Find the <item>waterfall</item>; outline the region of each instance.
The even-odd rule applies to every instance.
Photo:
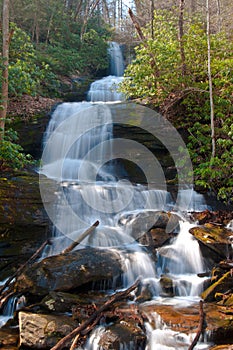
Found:
[[[114,101],[121,101],[125,99],[123,94],[118,91],[118,86],[123,79],[124,69],[124,62],[122,53],[119,44],[115,42],[111,42],[108,49],[109,57],[110,64],[109,65],[110,75],[92,83],[88,92],[87,99],[89,101],[94,102],[103,101],[101,102]]]
[[[173,207],[177,208],[171,196],[166,189],[156,188],[139,184],[133,184],[117,176],[114,150],[122,141],[114,142],[113,131],[113,119],[115,102],[125,98],[115,90],[122,79],[124,66],[123,59],[119,46],[115,43],[110,43],[109,52],[111,59],[111,75],[95,82],[91,86],[88,95],[89,102],[69,103],[63,103],[57,106],[51,118],[44,137],[44,149],[41,162],[40,175],[40,187],[42,199],[46,210],[53,224],[53,244],[47,247],[44,256],[58,254],[73,241],[78,239],[83,232],[97,220],[101,223],[76,249],[83,249],[83,247],[97,247],[101,249],[116,250],[120,254],[125,271],[122,275],[122,287],[128,287],[140,276],[141,286],[149,290],[151,297],[151,302],[159,302],[164,299],[160,282],[161,276],[166,275],[173,282],[174,296],[174,305],[180,297],[194,298],[199,296],[204,279],[200,279],[197,274],[204,271],[204,265],[198,244],[189,232],[191,225],[180,217],[180,230],[177,236],[170,244],[159,249],[157,263],[152,259],[145,248],[138,244],[137,239],[151,228],[154,222],[142,218],[139,225],[135,225],[135,220],[142,214],[155,213],[159,211],[171,211]],[[155,330],[150,323],[146,324],[148,339],[146,350],[163,349],[182,349],[191,342],[185,334],[181,340],[181,335],[171,331],[168,326],[159,321],[157,315],[151,315],[157,325]],[[184,196],[184,201],[180,200],[180,210],[187,209],[186,204],[192,195],[190,210],[194,209],[198,198],[198,209],[203,209],[202,197],[189,190],[184,190],[178,196]],[[100,350],[98,343],[106,328],[102,326],[93,331],[86,345],[85,350]],[[124,112],[128,117],[135,115],[136,105],[131,104],[128,109],[128,103],[120,112],[124,121]],[[133,345],[122,344],[122,349],[129,350],[133,349]],[[159,168],[152,168],[153,177]],[[12,301],[11,305],[15,305],[16,301]],[[133,153],[133,159],[138,155]]]
[[[110,75],[119,76],[117,77],[123,76],[124,72],[124,61],[121,49],[119,44],[115,42],[110,42],[108,51],[109,55],[110,65]]]
[[[173,282],[174,294],[178,296],[189,296],[194,297],[200,295],[203,289],[204,278],[198,277],[198,274],[204,272],[205,270],[204,262],[202,256],[199,245],[193,236],[189,233],[189,229],[195,225],[180,221],[180,231],[178,235],[170,245],[162,247],[158,251],[158,258],[157,269],[159,276],[164,274],[170,278]]]

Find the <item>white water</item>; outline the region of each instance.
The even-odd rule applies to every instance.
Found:
[[[196,334],[190,334],[188,335],[184,333],[174,331],[169,328],[169,326],[164,323],[159,314],[155,313],[148,315],[149,321],[145,324],[147,332],[148,340],[147,345],[145,350],[187,350],[192,342]],[[201,342],[199,342],[195,347],[195,349],[200,350],[209,349],[209,345]]]
[[[194,226],[187,222],[180,221],[180,232],[177,237],[171,244],[158,249],[158,257],[157,270],[159,275],[165,274],[173,280],[174,291],[176,296],[189,296],[194,297],[200,295],[203,289],[204,278],[197,277],[197,275],[205,271],[204,261],[203,261],[199,245],[193,236],[189,233],[189,229]]]
[[[131,285],[139,276],[143,284],[151,293],[153,302],[161,302],[162,290],[159,281],[161,276],[165,274],[172,280],[175,297],[172,302],[176,303],[183,298],[189,303],[199,296],[204,280],[196,276],[205,270],[198,243],[189,232],[190,224],[181,218],[179,235],[171,244],[159,250],[157,267],[148,254],[135,240],[148,230],[154,224],[148,219],[140,219],[140,215],[146,215],[151,211],[155,213],[162,210],[170,210],[174,205],[170,195],[166,190],[156,189],[150,189],[141,185],[132,185],[125,181],[118,181],[115,171],[112,152],[114,145],[112,141],[112,110],[107,103],[92,103],[96,101],[116,101],[122,98],[113,88],[117,86],[121,69],[118,61],[117,73],[92,84],[88,96],[92,102],[76,103],[65,103],[57,107],[53,115],[47,130],[45,141],[45,149],[41,173],[61,184],[56,187],[55,209],[56,214],[53,218],[56,243],[51,250],[45,253],[49,255],[59,253],[69,243],[69,239],[76,239],[83,231],[95,221],[99,220],[100,224],[91,235],[82,242],[82,246],[94,246],[99,248],[116,250],[120,253],[124,270],[122,277],[122,283],[125,288]],[[161,322],[156,321],[157,326],[154,330],[151,324],[147,323],[148,342],[146,350],[163,349],[184,349],[192,341],[192,336],[177,334]],[[201,210],[206,207],[203,201],[203,197],[192,190],[184,190],[178,195],[186,198],[181,203],[186,203],[190,200],[189,210]],[[93,331],[85,347],[86,350],[100,350],[99,341],[105,329],[102,325]],[[122,344],[124,349],[131,350],[131,344]],[[115,43],[111,49],[114,53],[116,49]],[[150,315],[157,320],[158,316]]]
[[[111,42],[109,45],[109,51],[108,49],[109,57],[110,75],[92,83],[88,92],[87,100],[92,102],[96,102],[103,101],[101,102],[117,101],[121,101],[125,100],[124,95],[118,91],[118,85],[122,82],[123,78],[124,70],[124,63],[123,56],[121,50],[119,46],[116,42]]]
[[[107,103],[82,102],[84,103],[63,103],[57,107],[50,121],[45,137],[45,144],[40,172],[41,182],[45,181],[45,185],[42,189],[43,200],[48,194],[48,203],[52,202],[51,207],[46,207],[54,225],[54,244],[44,253],[48,255],[57,254],[70,244],[70,240],[76,240],[83,231],[97,220],[101,223],[90,236],[83,241],[79,249],[85,246],[94,246],[103,249],[117,249],[122,258],[122,263],[125,269],[122,279],[122,287],[128,287],[140,276],[143,285],[149,288],[153,301],[160,300],[161,290],[159,280],[162,274],[166,274],[173,280],[176,297],[198,297],[203,280],[197,279],[196,274],[202,272],[204,268],[199,248],[197,243],[188,232],[189,224],[181,220],[179,234],[172,244],[160,250],[159,255],[159,260],[157,267],[148,254],[135,240],[148,230],[153,225],[145,220],[143,225],[139,228],[135,228],[134,221],[137,216],[150,210],[155,211],[170,210],[174,205],[169,194],[166,190],[148,188],[141,185],[133,185],[125,181],[117,181],[112,154],[112,115]],[[148,341],[147,350],[162,349],[178,349],[176,342],[171,344],[171,338],[177,339],[167,326],[160,324],[158,329],[154,330],[148,325]],[[104,84],[108,81],[112,81],[112,76],[92,84],[92,101],[115,101],[122,97],[115,91],[111,91],[111,98],[108,91],[114,88]],[[85,349],[90,350],[99,350],[98,342],[103,328],[93,333]],[[190,209],[196,208],[196,198],[203,199],[194,192],[194,197]],[[131,344],[124,345],[124,350],[131,350]],[[160,347],[154,347],[154,341],[159,342]],[[202,209],[204,204],[202,202],[197,205]],[[186,191],[183,196],[191,195]],[[115,77],[117,82],[120,77]],[[116,49],[115,44],[112,53]]]

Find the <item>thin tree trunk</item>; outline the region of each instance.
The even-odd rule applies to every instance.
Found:
[[[131,9],[129,8],[128,12],[136,30],[141,41],[145,48],[146,47],[148,50],[148,54],[150,57],[151,58],[149,63],[150,63],[151,68],[153,69],[153,73],[155,78],[159,75],[159,72],[157,67],[156,60],[152,52],[150,52],[148,45],[146,41],[146,38],[143,33],[141,29],[140,25],[137,20],[137,19]]]
[[[83,0],[80,0],[77,5],[76,8],[75,15],[74,16],[74,20],[77,21],[78,16],[81,12],[81,9],[83,4]]]
[[[208,60],[208,73],[209,87],[210,105],[210,109],[211,129],[211,134],[212,148],[212,152],[211,156],[212,160],[215,157],[216,151],[215,135],[214,116],[214,111],[213,92],[212,80],[211,65],[211,51],[210,32],[210,17],[209,4],[209,0],[206,0],[206,8],[207,28],[207,40]]]
[[[186,73],[185,53],[184,48],[183,35],[184,37],[184,27],[183,29],[184,23],[184,10],[185,2],[184,0],[180,0],[180,2],[179,9],[180,7],[179,14],[179,41],[180,47],[181,65],[182,77],[185,77]]]
[[[3,62],[2,79],[1,99],[0,112],[0,141],[3,140],[5,131],[5,124],[7,112],[8,102],[8,76],[9,54],[9,42],[10,38],[9,31],[9,0],[3,0],[2,24],[2,29],[3,37],[2,46],[3,44],[2,51]]]
[[[155,8],[154,4],[154,0],[151,0],[151,36],[153,40],[154,38],[154,12]]]
[[[49,40],[50,32],[52,25],[53,19],[55,12],[55,10],[53,10],[52,14],[51,14],[48,26],[46,38],[46,45],[48,44]]]
[[[221,13],[221,5],[220,0],[216,0],[217,7],[217,11],[218,27],[218,32],[221,32],[222,28],[222,24]]]

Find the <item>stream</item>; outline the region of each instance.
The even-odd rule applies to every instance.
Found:
[[[111,65],[114,69],[114,74],[93,83],[88,93],[89,102],[75,103],[64,103],[58,106],[52,116],[45,137],[41,174],[41,193],[48,213],[54,225],[53,233],[56,243],[45,251],[45,256],[59,254],[72,240],[76,240],[83,231],[97,220],[100,222],[94,233],[85,239],[78,249],[88,246],[116,250],[120,253],[127,269],[122,278],[123,288],[129,287],[140,276],[143,285],[151,291],[151,303],[170,304],[177,305],[197,303],[203,287],[204,279],[196,275],[205,271],[205,265],[197,242],[188,231],[192,226],[183,215],[189,211],[200,211],[206,209],[204,198],[193,190],[189,174],[192,169],[189,158],[184,159],[183,173],[178,173],[179,180],[176,198],[172,198],[167,188],[164,171],[154,155],[145,147],[133,140],[114,137],[112,125],[121,123],[136,126],[148,130],[164,144],[177,164],[180,158],[179,147],[185,147],[180,137],[173,127],[160,116],[146,108],[135,104],[122,101],[124,97],[115,90],[122,79],[122,60],[119,47],[114,43],[111,47],[112,58]],[[158,211],[173,211],[181,217],[177,230],[177,236],[170,245],[158,249],[158,257],[156,266],[146,251],[136,240],[148,229],[146,219],[139,224],[137,220],[139,215]],[[154,313],[148,316],[149,322],[145,325],[148,337],[146,350],[163,349],[187,349],[195,334],[188,335],[174,332],[160,320],[158,315]],[[123,158],[135,163],[144,173],[148,183],[142,184],[130,182],[123,164],[118,160]],[[159,280],[164,273],[174,282],[174,298],[166,298],[162,295]],[[93,331],[84,350],[96,350],[102,348],[97,344],[105,326],[100,326]],[[56,196],[55,205],[50,206],[46,200],[49,189],[44,177],[54,180]],[[135,350],[135,344],[122,344],[121,349]],[[209,346],[201,342],[196,349],[205,349]]]
[[[42,257],[57,255],[73,241],[77,240],[84,230],[91,226],[97,219],[100,223],[93,233],[84,239],[76,249],[91,247],[101,249],[116,250],[121,256],[126,268],[122,276],[122,288],[128,288],[139,276],[143,287],[150,292],[151,300],[144,303],[148,319],[145,323],[147,343],[143,350],[157,350],[188,349],[196,333],[188,334],[171,330],[169,324],[165,324],[156,312],[149,312],[150,306],[157,305],[191,306],[198,304],[205,280],[197,274],[205,273],[206,267],[198,243],[188,231],[194,225],[189,220],[189,211],[204,211],[207,207],[203,196],[193,190],[192,165],[182,139],[174,128],[157,113],[149,109],[124,100],[124,96],[115,90],[123,78],[123,60],[120,49],[116,43],[112,43],[110,49],[112,74],[92,84],[88,93],[88,101],[81,102],[63,103],[57,106],[51,118],[44,137],[44,147],[40,172],[40,184],[41,196],[46,210],[53,225],[53,245],[47,247]],[[133,133],[131,139],[114,136],[114,128],[116,124],[140,128],[154,136],[155,140],[159,140],[158,147],[162,144],[171,157],[176,168],[177,181],[175,193],[170,192],[163,166],[153,153],[145,146],[135,140]],[[161,211],[174,213],[180,219],[176,223],[169,221],[167,225],[167,231],[176,233],[170,243],[157,249],[157,263],[152,259],[144,246],[138,243],[139,238],[155,223],[150,221],[151,215]],[[102,350],[98,342],[105,331],[105,325],[95,327],[82,350]],[[134,163],[144,176],[144,181],[140,183],[132,181],[122,159],[126,159],[130,164]],[[163,275],[173,281],[173,297],[164,295],[159,282]],[[208,349],[210,345],[207,338],[202,338],[195,349]],[[135,344],[121,344],[121,350],[135,350]],[[5,310],[3,318],[11,314],[13,310]],[[115,289],[112,284],[108,289]],[[181,147],[185,153],[180,154]],[[11,304],[16,304],[16,299]]]

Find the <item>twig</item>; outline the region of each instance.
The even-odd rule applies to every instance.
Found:
[[[99,225],[99,221],[97,220],[96,222],[81,234],[81,236],[68,247],[61,252],[61,254],[64,254],[69,252],[73,250],[76,246],[80,244],[82,240],[84,240],[95,228]]]
[[[59,350],[64,348],[67,344],[70,341],[79,334],[82,334],[82,331],[85,331],[88,326],[94,322],[95,322],[96,318],[100,318],[100,315],[114,303],[117,301],[127,297],[134,289],[136,289],[139,284],[139,280],[136,280],[136,281],[132,286],[127,289],[123,291],[118,292],[115,294],[97,310],[85,321],[79,326],[76,328],[70,333],[59,341],[55,346],[50,349],[53,350]]]
[[[193,350],[197,343],[204,329],[205,315],[203,308],[203,302],[201,299],[199,305],[200,309],[199,314],[200,315],[198,328],[197,333],[190,346],[188,349],[189,350]]]
[[[73,341],[71,345],[70,350],[75,350],[77,343],[78,340],[80,336],[80,334],[78,334]]]

